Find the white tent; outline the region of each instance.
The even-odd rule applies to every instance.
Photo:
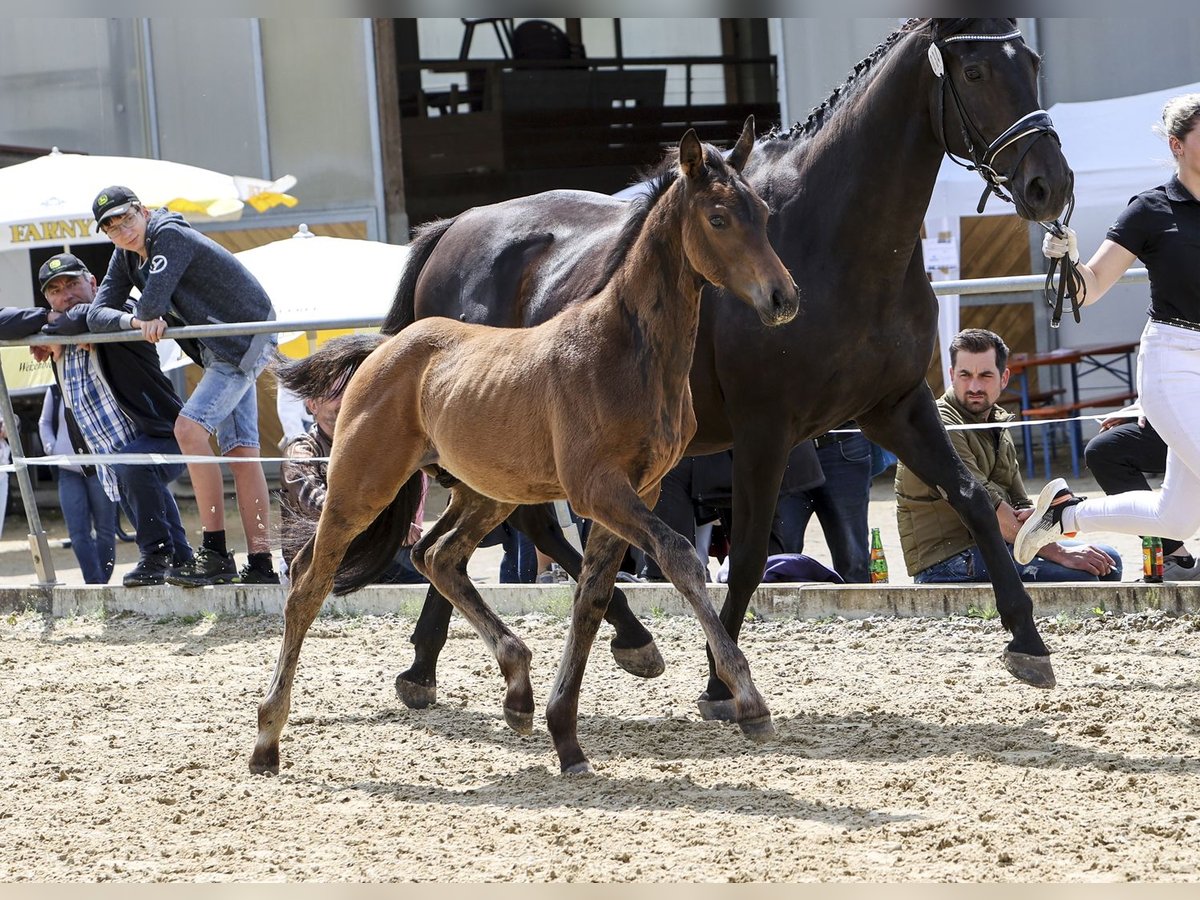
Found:
[[[1165,140],[1153,132],[1167,99],[1185,93],[1200,92],[1200,82],[1142,94],[1092,101],[1054,104],[1048,111],[1062,142],[1063,151],[1075,174],[1076,209],[1071,223],[1079,235],[1080,248],[1086,259],[1103,240],[1108,227],[1134,194],[1165,182],[1174,171]],[[1121,301],[1118,290],[1133,298],[1146,298],[1145,286],[1119,286],[1102,304],[1088,309],[1081,326],[1064,317],[1064,343],[1073,345],[1130,338],[1140,332],[1144,319],[1145,303]],[[949,230],[957,247],[960,216],[974,216],[983,184],[977,173],[966,171],[945,159],[926,215],[926,231],[931,236]],[[958,297],[942,297],[939,331],[943,348],[958,329]],[[983,214],[1012,214],[1012,206],[991,197]],[[958,277],[956,270],[942,275],[935,273],[935,281]],[[950,366],[944,350],[944,368]]]

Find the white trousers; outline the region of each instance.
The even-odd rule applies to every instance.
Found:
[[[1200,529],[1200,332],[1150,321],[1143,332],[1137,363],[1137,384],[1141,405],[1146,417],[1168,446],[1165,476],[1160,491],[1133,491],[1105,497],[1090,498],[1063,512],[1065,530],[1113,532],[1188,540]]]

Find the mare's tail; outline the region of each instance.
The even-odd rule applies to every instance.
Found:
[[[415,321],[415,288],[422,270],[441,238],[456,220],[450,218],[432,221],[416,229],[416,235],[409,243],[409,252],[392,305],[381,327],[381,332],[386,335],[394,335]]]
[[[423,474],[418,470],[410,477],[390,503],[365,530],[352,541],[335,576],[333,594],[340,596],[375,582],[394,564],[397,553],[406,542],[410,526],[420,506],[424,490]],[[297,511],[283,520],[282,538],[283,552],[286,559],[298,558],[301,550],[315,539],[318,521]]]

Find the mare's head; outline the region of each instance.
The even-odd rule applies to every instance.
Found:
[[[767,239],[768,206],[740,175],[754,145],[753,117],[749,118],[733,151],[726,160],[714,146],[701,144],[694,130],[689,130],[679,144],[679,169],[684,182],[683,247],[690,263],[707,281],[728,290],[755,309],[764,325],[780,325],[792,321],[799,309],[798,287]]]
[[[983,175],[1011,194],[1019,216],[1031,221],[1048,221],[1059,217],[1073,189],[1073,174],[1064,157],[1048,116],[1040,108],[1038,93],[1039,57],[1024,42],[1013,19],[932,19],[927,26],[928,40],[918,37],[916,45],[927,53],[934,84],[930,100],[934,126],[946,150],[979,166]]]

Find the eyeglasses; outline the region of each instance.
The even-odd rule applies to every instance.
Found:
[[[136,213],[136,207],[122,214],[110,218],[100,223],[99,227],[101,231],[107,235],[111,235],[115,231],[129,227],[133,227],[135,223]]]

